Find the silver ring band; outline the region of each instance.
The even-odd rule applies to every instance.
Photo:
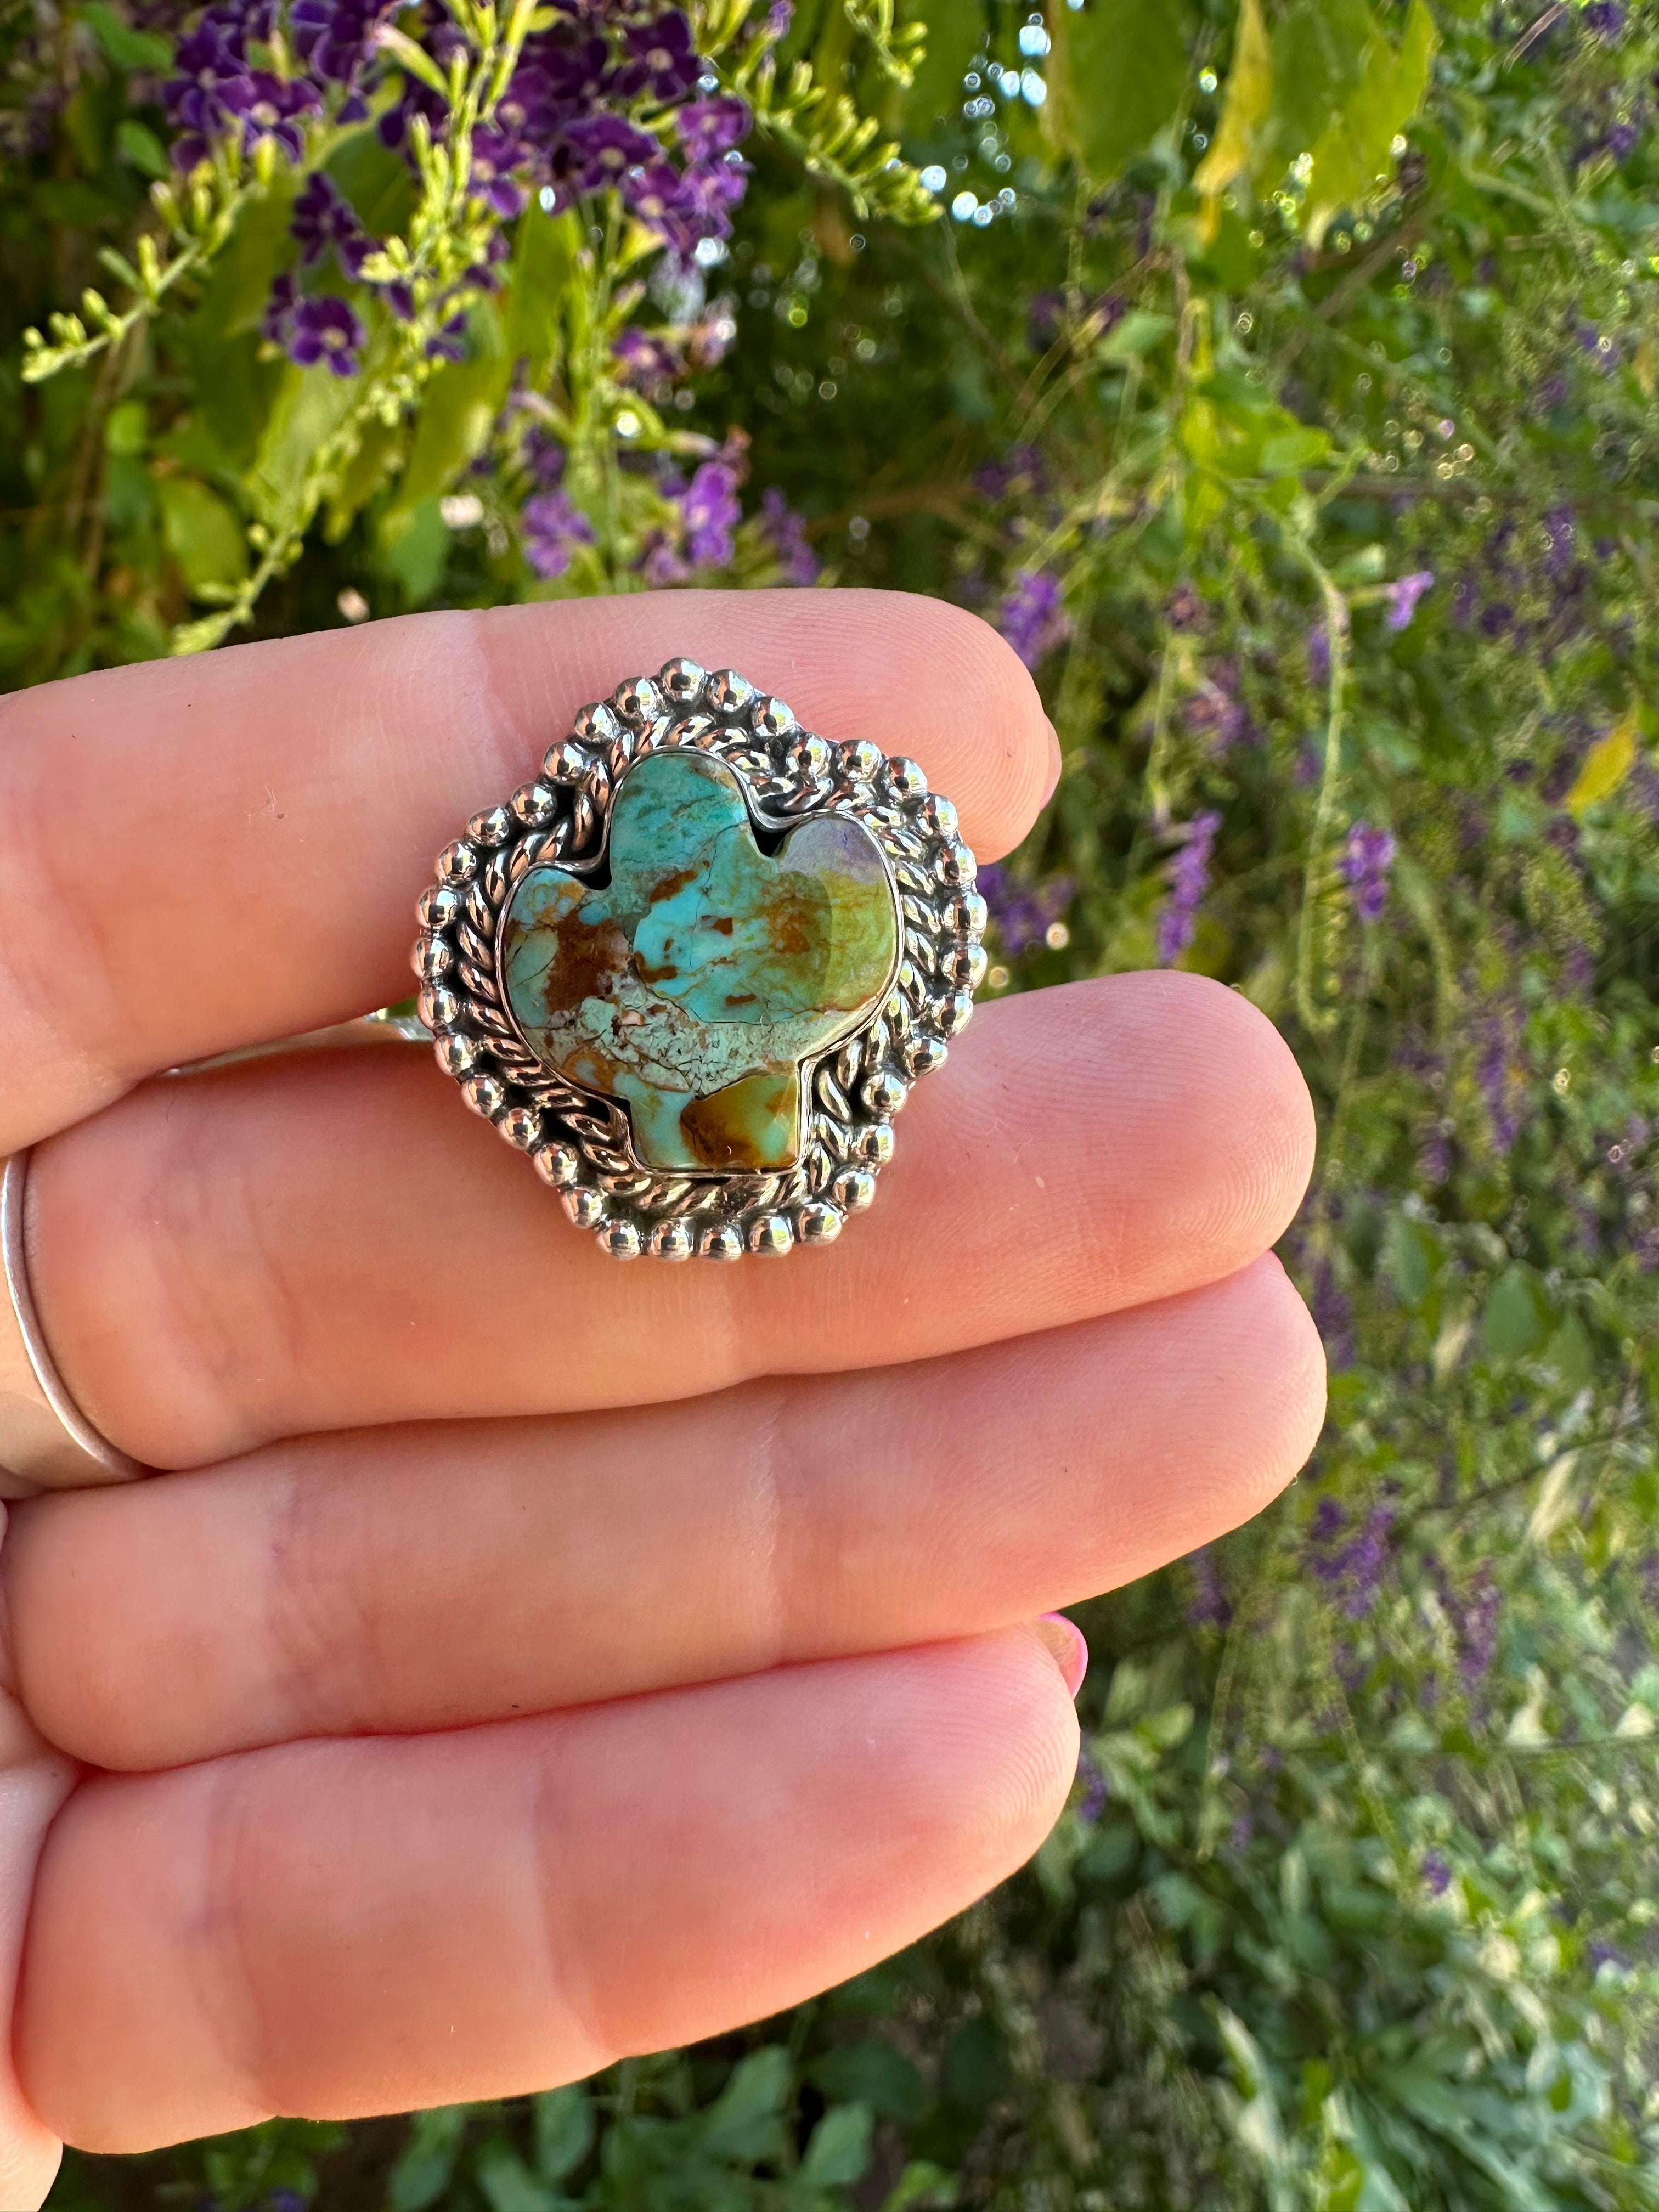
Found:
[[[85,1487],[135,1480],[151,1472],[118,1449],[88,1421],[64,1384],[42,1329],[29,1282],[25,1238],[25,1201],[30,1153],[27,1150],[8,1158],[0,1174],[0,1267],[8,1297],[0,1306],[0,1497],[23,1498],[42,1490]]]

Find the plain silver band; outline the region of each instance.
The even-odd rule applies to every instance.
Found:
[[[118,1449],[88,1422],[63,1381],[40,1322],[29,1280],[25,1239],[25,1202],[30,1153],[27,1150],[8,1158],[0,1176],[0,1265],[9,1304],[10,1329],[0,1308],[0,1492],[16,1498],[43,1489],[74,1488],[132,1480],[150,1471]]]
[[[133,1480],[155,1472],[122,1453],[88,1421],[62,1378],[42,1328],[30,1285],[25,1237],[25,1201],[30,1153],[27,1148],[0,1163],[0,1266],[7,1297],[0,1304],[0,1499],[26,1498],[44,1490],[80,1488]],[[365,1042],[431,1043],[430,1032],[411,1018],[380,1013],[265,1046],[255,1046],[167,1073],[179,1077],[278,1054]]]

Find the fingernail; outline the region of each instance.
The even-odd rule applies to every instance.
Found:
[[[1051,724],[1048,730],[1049,759],[1048,775],[1042,804],[1045,807],[1052,798],[1057,787],[1062,769],[1062,756],[1057,735]]]
[[[1075,1698],[1086,1674],[1089,1656],[1086,1641],[1077,1626],[1062,1613],[1054,1613],[1042,1615],[1033,1624],[1037,1634],[1054,1656],[1070,1695]]]

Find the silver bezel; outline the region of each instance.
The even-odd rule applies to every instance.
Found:
[[[847,1215],[868,1206],[893,1144],[892,1121],[916,1079],[944,1062],[950,1041],[966,1024],[983,967],[984,902],[974,890],[975,866],[949,801],[929,793],[919,766],[866,741],[834,744],[801,728],[788,708],[730,670],[711,674],[684,658],[581,710],[568,737],[548,750],[541,775],[481,815],[439,856],[435,880],[420,901],[422,931],[412,957],[437,1058],[471,1104],[560,1192],[570,1217],[615,1257],[729,1258],[834,1241]],[[758,827],[775,834],[817,812],[842,812],[861,821],[880,847],[896,897],[901,927],[896,969],[885,997],[848,1033],[802,1065],[806,1127],[799,1164],[786,1172],[666,1175],[640,1165],[625,1106],[550,1073],[517,1026],[501,987],[498,945],[507,900],[531,866],[550,860],[579,874],[602,864],[616,789],[635,761],[672,746],[712,754],[735,771]]]

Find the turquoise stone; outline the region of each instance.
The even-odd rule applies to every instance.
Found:
[[[531,868],[514,892],[502,921],[501,971],[508,1004],[524,1036],[550,1071],[626,1104],[641,1164],[668,1171],[784,1170],[797,1163],[802,1139],[801,1064],[848,1033],[886,994],[896,963],[900,923],[896,897],[878,845],[860,823],[841,815],[812,816],[790,830],[772,856],[760,849],[736,773],[709,756],[670,751],[646,756],[623,777],[611,811],[609,884],[599,887],[550,864]]]

